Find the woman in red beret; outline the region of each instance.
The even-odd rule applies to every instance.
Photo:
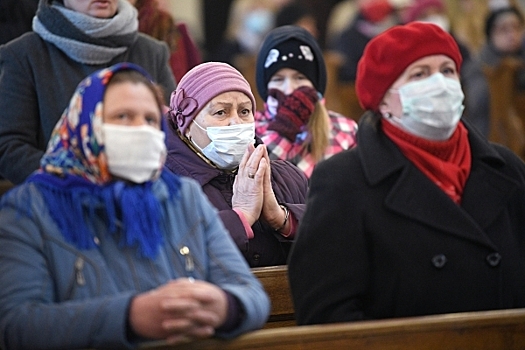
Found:
[[[312,175],[306,209],[289,259],[289,277],[298,324],[311,324],[414,316],[469,311],[525,307],[525,166],[515,154],[500,145],[491,144],[466,122],[461,120],[464,96],[459,81],[459,69],[462,59],[454,39],[439,27],[431,23],[414,22],[394,27],[375,37],[367,46],[358,66],[356,89],[362,107],[368,110],[360,119],[357,148],[335,155],[317,166]]]

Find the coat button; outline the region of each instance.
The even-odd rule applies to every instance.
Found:
[[[260,259],[260,255],[258,254],[254,254],[253,257],[254,261],[259,261]]]
[[[502,257],[501,256],[499,253],[495,252],[488,255],[487,254],[486,260],[491,267],[495,267],[499,265]]]
[[[435,267],[439,269],[443,268],[447,261],[447,259],[445,255],[443,254],[438,254],[432,258],[432,263]]]

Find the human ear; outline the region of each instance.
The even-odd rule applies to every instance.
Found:
[[[387,118],[391,117],[391,110],[388,104],[383,100],[380,104],[378,108],[380,113],[383,117]]]

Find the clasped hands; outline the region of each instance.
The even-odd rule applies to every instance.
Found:
[[[276,228],[281,227],[285,219],[285,213],[279,205],[272,188],[271,177],[271,170],[270,161],[266,147],[263,143],[256,147],[249,145],[240,163],[238,171],[233,187],[232,205],[233,209],[240,210],[244,215],[249,224],[253,225],[257,220],[261,219],[268,223],[271,227]]]
[[[163,339],[172,344],[187,342],[194,339],[205,338],[212,336],[217,328],[221,326],[226,320],[228,307],[228,300],[225,292],[217,286],[208,282],[200,280],[193,281],[185,278],[180,278],[169,282],[153,290],[138,295],[133,298],[129,310],[129,327],[139,336],[151,339]]]

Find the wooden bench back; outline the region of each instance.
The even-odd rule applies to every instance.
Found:
[[[143,347],[148,350],[225,349],[229,350],[252,349],[281,350],[351,349],[384,350],[460,349],[465,350],[504,350],[525,349],[525,309],[475,312],[416,317],[400,319],[369,321],[324,325],[285,327],[260,330],[248,333],[232,340],[206,339],[175,346],[160,344]]]
[[[276,266],[256,268],[252,268],[252,271],[262,284],[270,298],[272,306],[271,313],[265,328],[271,328],[295,325],[294,310],[291,297],[286,265],[279,265],[281,266]]]

